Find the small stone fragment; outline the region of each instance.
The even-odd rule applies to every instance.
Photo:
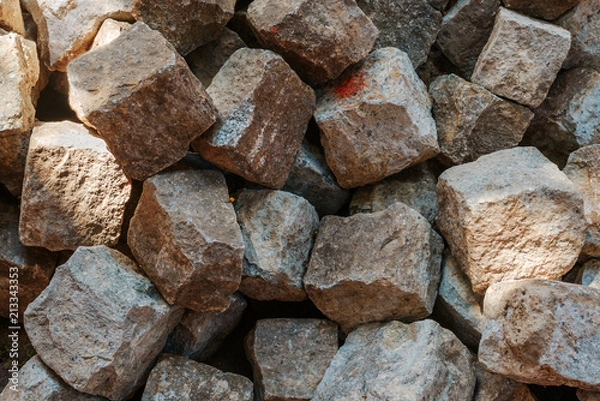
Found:
[[[256,300],[301,301],[307,297],[303,285],[303,279],[313,243],[313,235],[319,224],[319,217],[313,206],[304,198],[284,191],[264,190],[245,190],[239,195],[235,206],[245,245],[244,268],[239,291],[243,294]]]
[[[236,51],[216,75],[207,91],[219,112],[219,121],[209,131],[193,142],[192,146],[204,158],[223,170],[236,174],[248,180],[270,188],[280,188],[284,185],[314,109],[315,99],[314,91],[304,83],[280,56],[268,50],[243,48]]]
[[[17,134],[5,137],[0,137],[0,183],[4,184],[10,193],[17,198],[21,196],[27,154],[29,143],[30,133]]]
[[[337,353],[317,389],[312,401],[326,401],[399,400],[410,401],[433,400],[471,401],[475,384],[475,377],[473,371],[473,360],[467,348],[448,330],[444,329],[432,320],[424,320],[407,325],[396,321],[383,324],[370,324],[362,326],[350,333],[344,344]]]
[[[578,281],[583,285],[598,288],[600,288],[600,259],[592,259],[584,264],[580,269],[578,276]]]
[[[20,239],[25,245],[43,247],[55,251],[68,249],[75,250],[78,246],[101,245],[115,245],[119,239],[125,211],[125,206],[131,194],[131,184],[107,148],[105,142],[96,136],[85,126],[68,121],[42,123],[34,128],[31,136],[25,171],[19,231]]]
[[[69,102],[79,119],[96,129],[106,141],[108,146],[129,177],[139,180],[145,179],[184,157],[191,141],[208,129],[215,121],[215,113],[210,99],[199,82],[192,74],[184,60],[160,34],[139,21],[110,43],[95,49],[79,57],[68,65],[69,91]]]
[[[600,8],[600,0],[580,0],[578,4],[570,11],[555,22],[572,33],[572,44],[566,60],[564,61],[563,68],[586,67],[600,70],[600,37],[600,15],[598,11]]]
[[[571,40],[571,34],[566,30],[554,25],[527,17],[510,10],[501,7],[496,16],[493,30],[489,39],[478,59],[472,76],[471,81],[484,87],[496,95],[508,98],[531,108],[537,108],[542,102],[546,96],[569,51]]]
[[[338,332],[337,325],[327,320],[310,319],[266,319],[257,321],[255,327],[246,338],[246,353],[253,366],[255,386],[258,401],[307,401],[311,400],[318,385],[335,355],[338,348]]]
[[[517,146],[521,140],[534,115],[528,108],[506,100],[494,95],[481,86],[469,82],[455,75],[451,74],[437,78],[431,85],[429,91],[433,101],[433,115],[436,122],[440,152],[438,158],[444,165],[455,165],[476,160],[480,156],[499,150],[510,148]]]
[[[25,31],[24,22],[21,9],[19,0],[0,0],[0,28],[4,29],[10,32],[14,32],[20,35],[25,35]]]
[[[247,19],[259,41],[263,46],[280,54],[305,81],[311,84],[317,84],[338,77],[346,67],[364,58],[371,50],[378,34],[377,28],[353,1],[307,0],[290,1],[270,0],[255,0],[248,6]]]
[[[559,17],[564,13],[578,4],[581,0],[503,0],[505,7],[519,12],[535,18],[540,18],[551,21]]]
[[[220,172],[208,170],[186,170],[159,174],[145,181],[142,194],[128,231],[128,244],[140,266],[156,286],[168,303],[182,306],[200,312],[222,312],[229,306],[231,296],[238,288],[241,281],[244,246],[242,237],[224,178]]]
[[[381,211],[369,214],[357,214],[349,217],[325,216],[321,222],[304,281],[306,292],[315,305],[328,317],[341,325],[346,332],[363,323],[396,319],[412,321],[424,318],[431,313],[439,284],[441,256],[443,249],[443,240],[431,227],[427,220],[414,210],[398,202]]]
[[[332,84],[318,100],[315,119],[321,131],[321,139],[328,164],[342,188],[351,188],[376,182],[405,168],[428,159],[439,153],[435,124],[431,114],[431,102],[425,86],[414,71],[406,53],[394,48],[384,48],[373,52],[361,63],[345,72],[337,81]]]
[[[108,44],[121,35],[125,31],[130,28],[132,24],[128,22],[123,21],[119,21],[109,18],[102,23],[96,35],[90,48],[92,50],[97,47]]]
[[[25,313],[25,328],[35,349],[44,363],[60,376],[67,384],[82,392],[106,397],[114,401],[125,399],[141,386],[156,357],[165,344],[168,334],[181,318],[182,308],[170,307],[147,278],[136,272],[137,267],[134,262],[120,253],[105,246],[79,247],[65,264],[58,267],[49,285],[35,301],[30,304]]]
[[[225,401],[253,401],[253,389],[252,382],[247,378],[237,374],[223,372],[211,366],[193,361],[180,356],[166,354],[162,354],[159,358],[156,366],[152,369],[142,396],[142,401],[178,401],[182,400]]]
[[[216,39],[225,25],[233,16],[234,12],[235,0],[196,0],[192,1],[166,0],[131,0],[132,14],[138,21],[142,21],[152,28],[161,32],[168,41],[184,56],[200,46]]]
[[[528,279],[498,283],[491,286],[486,293],[484,301],[484,310],[486,321],[479,349],[479,360],[487,370],[512,378],[520,382],[549,386],[566,385],[596,391],[600,390],[600,333],[597,328],[600,317],[600,289],[573,284],[547,280]]]
[[[473,401],[536,401],[531,392],[526,384],[520,383],[506,377],[486,371],[478,361],[474,362],[474,370],[476,378],[476,383]]]
[[[430,0],[358,0],[357,3],[377,28],[379,32],[374,48],[394,47],[406,52],[415,68],[424,63],[431,47],[435,41],[442,22],[442,13],[435,8]]]
[[[437,223],[454,256],[469,278],[476,294],[482,295],[488,286],[495,282],[512,279],[533,278],[556,279],[569,271],[576,261],[583,244],[585,225],[582,196],[566,176],[536,149],[531,147],[519,147],[512,149],[504,150],[480,157],[477,161],[450,168],[440,175],[437,186],[439,206]]]

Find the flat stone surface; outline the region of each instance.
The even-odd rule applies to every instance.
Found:
[[[231,297],[230,305],[225,311],[217,313],[203,312],[196,312],[189,309],[185,311],[181,320],[169,336],[164,352],[172,354],[176,354],[191,359],[201,361],[205,360],[217,351],[225,337],[237,326],[247,305],[246,299],[238,293],[234,293]]]
[[[480,156],[499,150],[511,148],[517,146],[521,140],[534,115],[528,108],[496,96],[481,86],[469,82],[453,74],[438,77],[430,86],[429,91],[433,101],[433,115],[436,122],[440,152],[438,159],[446,165],[455,165],[476,160]]]
[[[546,96],[569,51],[571,40],[571,34],[566,30],[558,26],[527,17],[510,10],[501,7],[496,16],[492,33],[480,55],[471,78],[472,82],[483,86],[495,94],[515,101],[531,108],[535,108],[540,105]]]
[[[413,165],[428,159],[439,153],[435,124],[431,114],[431,101],[424,85],[415,72],[406,53],[394,48],[384,48],[373,52],[361,63],[345,72],[338,80],[328,87],[318,101],[314,117],[321,131],[321,140],[328,164],[342,188],[351,188],[373,183]]]
[[[475,392],[473,397],[473,401],[537,401],[534,397],[526,384],[520,383],[506,377],[486,371],[477,360],[474,364],[474,369],[476,380]]]
[[[319,225],[319,217],[314,208],[306,199],[288,192],[271,190],[243,190],[237,199],[235,207],[245,244],[244,267],[239,291],[250,298],[266,301],[303,301],[306,297],[303,285],[303,279],[313,243],[313,236]]]
[[[424,320],[409,325],[394,321],[384,324],[370,324],[361,326],[351,333],[337,353],[317,389],[312,401],[359,401],[366,400],[381,401],[393,399],[411,401],[426,400],[471,401],[475,384],[475,378],[472,365],[473,359],[468,350],[449,330],[444,329],[432,320]]]
[[[128,231],[128,245],[141,267],[168,302],[201,312],[223,312],[229,305],[231,296],[238,288],[241,281],[244,246],[242,237],[224,178],[220,172],[208,170],[186,170],[159,174],[145,181],[142,194]]]
[[[19,134],[4,137],[0,137],[0,183],[4,184],[11,194],[16,197],[20,197],[23,183],[26,160],[29,144],[30,132]]]
[[[92,50],[97,47],[108,44],[118,37],[125,31],[130,28],[132,24],[128,22],[123,21],[119,21],[109,18],[103,22],[93,40],[90,50]],[[67,93],[68,95],[68,88]]]
[[[305,288],[310,299],[326,316],[340,324],[346,332],[363,323],[396,319],[411,321],[424,318],[431,313],[439,282],[441,257],[443,242],[424,217],[404,204],[398,202],[379,212],[367,214],[358,214],[348,217],[326,216],[322,219],[304,280]]]
[[[580,269],[579,274],[578,281],[583,285],[598,288],[600,288],[600,259],[592,259],[584,264]]]
[[[358,0],[357,3],[377,28],[379,32],[374,48],[394,47],[406,52],[415,68],[424,63],[431,47],[435,41],[442,22],[442,13],[428,0]]]
[[[0,28],[4,29],[8,31],[17,33],[21,35],[25,35],[25,30],[23,17],[21,8],[19,0],[0,0]]]
[[[600,70],[600,46],[598,46],[600,39],[600,14],[597,12],[600,7],[600,0],[580,0],[580,2],[570,11],[556,21],[557,24],[570,31],[572,35],[572,44],[568,55],[563,65],[564,68],[585,67]]]
[[[162,33],[165,37],[177,50],[181,55],[186,55],[198,47],[216,39],[225,25],[233,16],[234,12],[235,0],[198,0],[192,1],[166,0],[131,0],[132,6],[132,14],[137,20],[145,22],[148,26]]]
[[[565,385],[596,391],[600,390],[600,334],[597,329],[600,318],[600,289],[578,285],[546,280],[529,279],[496,283],[488,289],[484,302],[484,310],[486,321],[479,349],[479,360],[487,370],[512,378],[520,382],[549,386]]]
[[[58,267],[49,285],[35,301],[28,306],[25,315],[25,328],[33,346],[45,364],[55,372],[69,385],[82,392],[106,397],[112,400],[122,400],[133,394],[142,384],[156,357],[165,344],[168,334],[181,318],[183,309],[167,305],[149,279],[137,272],[135,263],[117,251],[101,246],[91,247],[79,247],[65,264]]]
[[[583,245],[586,224],[583,213],[583,199],[581,194],[562,172],[536,149],[531,147],[519,147],[512,149],[504,150],[480,157],[477,161],[450,168],[440,175],[437,186],[439,206],[437,225],[450,247],[452,253],[471,281],[475,293],[482,295],[488,286],[495,282],[512,279],[535,278],[556,279],[569,271],[576,261]]]
[[[378,34],[377,28],[353,1],[305,0],[294,1],[266,0],[255,0],[248,6],[247,19],[261,45],[282,55],[286,60],[305,81],[311,84],[317,84],[338,77],[346,67],[364,58],[371,50]]]
[[[270,188],[278,189],[284,185],[314,109],[315,99],[314,91],[300,80],[298,76],[280,56],[268,50],[243,48],[236,51],[229,59],[214,78],[207,91],[219,112],[219,120],[211,129],[192,144],[201,156],[223,170],[236,174],[248,180]]]
[[[247,378],[237,374],[223,372],[211,366],[193,361],[180,356],[162,354],[156,365],[152,370],[142,396],[142,401],[171,401],[190,400],[221,401],[253,401],[253,383]]]
[[[54,251],[70,249],[74,250],[79,246],[101,245],[116,245],[120,236],[126,205],[131,193],[131,184],[108,149],[104,141],[83,125],[67,121],[42,123],[34,127],[30,140],[23,187],[19,231],[20,240],[27,246],[40,246]]]
[[[557,18],[580,2],[580,0],[504,0],[504,6],[508,8],[535,18],[539,18],[551,21]]]
[[[259,319],[255,327],[246,338],[245,345],[248,358],[253,366],[255,384],[258,401],[307,401],[311,400],[317,387],[338,349],[338,332],[337,325],[327,320],[311,319],[282,319]]]
[[[192,74],[185,61],[166,40],[161,34],[139,21],[109,44],[97,48],[74,60],[68,67],[69,90],[69,103],[81,121],[97,130],[106,141],[110,149],[129,177],[139,180],[143,180],[181,159],[186,153],[191,141],[208,129],[216,121],[215,112],[209,97],[200,83]]]
[[[450,61],[459,68],[465,78],[470,77],[474,68],[480,53],[485,46],[492,32],[495,16],[501,4],[500,0],[458,0],[448,11],[443,18],[437,39],[437,44]]]

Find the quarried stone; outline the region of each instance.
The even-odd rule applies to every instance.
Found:
[[[4,29],[8,31],[17,33],[21,35],[25,35],[25,30],[23,17],[19,0],[0,0],[0,28]]]
[[[598,288],[600,288],[600,259],[592,259],[581,266],[578,276],[578,281],[583,285]]]
[[[585,67],[600,70],[600,47],[598,44],[600,41],[600,15],[598,11],[600,8],[600,0],[580,0],[578,4],[570,11],[555,22],[572,33],[572,44],[568,55],[563,65],[564,68]]]
[[[17,134],[5,137],[0,137],[0,183],[4,184],[10,193],[16,197],[20,197],[22,190],[26,160],[29,144],[30,133]]]
[[[105,45],[111,42],[118,37],[125,31],[130,28],[132,24],[128,22],[123,21],[119,21],[109,18],[103,22],[93,40],[90,50],[100,46]],[[66,92],[68,95],[68,88]],[[68,81],[67,84],[68,87]]]
[[[540,18],[551,21],[557,18],[580,2],[580,0],[503,0],[504,4],[506,8],[511,9],[535,18]]]
[[[537,401],[534,397],[526,384],[520,383],[506,377],[486,371],[478,361],[474,362],[474,370],[476,378],[476,383],[473,401]]]

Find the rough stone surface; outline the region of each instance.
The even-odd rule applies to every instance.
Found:
[[[584,67],[593,68],[600,71],[600,47],[598,44],[600,41],[600,15],[597,10],[600,9],[600,0],[580,0],[579,4],[575,6],[572,10],[556,21],[557,24],[570,31],[572,35],[572,44],[568,55],[563,65],[564,68]]]
[[[435,122],[431,115],[431,102],[425,86],[414,71],[406,53],[394,48],[384,48],[373,52],[360,64],[346,71],[318,100],[315,119],[321,130],[321,139],[328,164],[342,188],[350,188],[373,183],[436,155],[439,151],[436,134]]]
[[[566,30],[557,26],[527,17],[507,9],[499,8],[491,35],[480,55],[471,78],[472,82],[483,86],[495,94],[515,101],[531,108],[537,108],[542,102],[546,96],[569,51],[571,40],[571,34]]]
[[[600,290],[584,286],[547,280],[530,279],[496,283],[488,289],[484,302],[484,311],[486,320],[478,355],[479,360],[487,370],[512,378],[520,382],[549,386],[566,385],[596,391],[600,390],[600,335],[597,329],[600,318]]]
[[[73,250],[82,245],[115,245],[119,239],[125,211],[125,206],[131,194],[131,184],[107,148],[105,142],[96,136],[85,126],[68,121],[43,123],[35,127],[31,135],[24,180],[19,231],[20,239],[26,246],[40,246],[55,251],[69,249]]]
[[[63,1],[46,0],[23,0],[23,6],[31,15],[37,27],[37,43],[40,50],[41,58],[50,70],[65,71],[67,64],[78,56],[84,53],[92,42],[101,23],[107,18],[126,20],[131,19],[131,0],[108,0],[100,2],[93,0]]]
[[[97,47],[108,44],[118,37],[125,31],[130,28],[132,24],[128,22],[123,21],[119,21],[109,18],[104,21],[98,30],[97,34],[95,36],[90,49],[91,50]],[[68,94],[68,88],[67,91]]]
[[[171,401],[190,400],[223,401],[253,401],[253,389],[252,382],[247,378],[237,374],[223,372],[211,366],[193,361],[180,356],[162,354],[159,358],[158,362],[151,372],[142,397],[142,401]]]
[[[472,161],[483,155],[499,150],[515,147],[521,140],[534,115],[528,108],[503,99],[494,95],[481,86],[471,83],[455,75],[451,74],[437,78],[431,85],[429,91],[433,101],[433,115],[436,122],[440,152],[438,159],[446,165],[454,165]]]
[[[225,25],[233,16],[234,12],[235,0],[200,0],[190,1],[168,0],[131,0],[132,6],[132,14],[137,20],[142,21],[152,28],[162,33],[165,37],[177,50],[181,55],[186,55],[198,47],[216,39]]]
[[[579,401],[600,401],[600,392],[595,392],[578,389],[576,393],[577,396]]]
[[[505,7],[535,18],[541,18],[549,21],[554,20],[573,7],[581,1],[579,0],[503,0]]]
[[[578,281],[583,285],[589,286],[591,287],[600,288],[600,259],[592,259],[584,264],[580,269],[579,274]]]
[[[232,295],[229,307],[224,311],[219,313],[197,312],[190,310],[186,310],[181,320],[170,335],[167,342],[164,352],[180,355],[187,358],[201,361],[205,360],[217,351],[225,337],[234,329],[239,322],[247,305],[244,297],[237,293]]]
[[[424,63],[431,47],[435,41],[442,22],[442,13],[435,8],[429,0],[358,0],[357,3],[378,29],[379,33],[374,48],[394,47],[406,52],[415,68]]]
[[[480,54],[487,42],[492,31],[496,14],[501,4],[500,0],[459,0],[444,16],[437,39],[437,44],[450,61],[459,68],[464,77],[470,77]]]
[[[363,323],[395,319],[410,321],[424,318],[431,313],[439,284],[441,256],[444,241],[431,227],[427,220],[414,210],[398,202],[379,212],[368,214],[359,214],[348,217],[326,216],[322,219],[304,281],[308,296],[324,314],[341,325],[345,332]]]
[[[353,1],[308,0],[292,1],[268,0],[254,0],[248,8],[247,19],[259,41],[263,46],[281,54],[306,82],[317,84],[338,77],[346,67],[364,58],[371,50],[378,34],[377,28]]]
[[[416,401],[420,400],[471,401],[475,382],[472,364],[473,360],[467,348],[450,332],[431,320],[424,320],[407,325],[396,321],[385,324],[370,324],[362,326],[350,333],[345,343],[338,351],[317,389],[312,401],[352,401],[371,400],[375,401],[394,400]]]
[[[474,370],[476,378],[476,383],[473,401],[536,401],[531,392],[526,384],[520,383],[500,375],[494,374],[486,371],[478,361],[474,362]]]
[[[425,162],[409,168],[397,174],[387,178],[375,184],[357,188],[353,195],[349,208],[350,214],[375,212],[383,210],[394,203],[399,201],[414,209],[427,219],[432,226],[435,224],[438,209],[436,187],[437,181],[436,166],[431,162]]]
[[[304,198],[284,191],[264,190],[244,190],[239,196],[236,202],[237,219],[240,225],[245,244],[244,269],[239,290],[242,294],[257,300],[302,301],[307,297],[303,285],[303,279],[313,243],[313,235],[319,224],[319,217],[313,206]]]
[[[143,191],[128,231],[128,244],[141,267],[170,304],[180,305],[199,312],[223,312],[229,305],[231,296],[238,288],[241,280],[244,246],[241,234],[223,175],[219,171],[201,170],[187,170],[159,174],[145,181]]]
[[[21,9],[19,0],[0,0],[0,28],[4,29],[8,31],[17,33],[21,35],[25,35],[25,31],[24,22]]]
[[[318,385],[335,355],[338,349],[338,334],[337,325],[327,320],[309,319],[266,319],[257,321],[255,327],[246,338],[246,353],[253,366],[255,386],[258,401],[307,401],[311,400]]]
[[[219,119],[213,128],[193,143],[194,149],[198,151],[202,157],[224,170],[237,174],[248,180],[270,188],[281,188],[286,180],[314,109],[315,99],[314,91],[304,83],[280,56],[268,50],[243,48],[238,50],[233,54],[214,78],[207,91],[213,100],[219,114]]]
[[[582,255],[586,257],[595,257],[600,256],[600,188],[597,186],[600,181],[600,144],[583,147],[571,154],[563,171],[583,196],[584,204],[584,214],[587,225],[585,236],[585,242],[582,251]]]
[[[25,313],[25,328],[34,347],[41,359],[69,385],[82,392],[106,397],[112,400],[123,400],[141,386],[145,376],[165,343],[168,334],[178,322],[183,309],[175,307],[170,307],[147,278],[136,272],[136,265],[121,253],[103,246],[90,247],[79,247],[67,262],[58,268],[49,285],[35,301],[30,304]]]
[[[138,22],[107,45],[99,47],[79,57],[68,65],[69,89],[69,102],[79,119],[96,129],[102,136],[128,176],[139,180],[143,180],[179,160],[185,155],[191,141],[208,129],[216,121],[215,112],[209,98],[201,84],[193,75],[184,60],[162,36],[141,22]]]
[[[17,206],[0,199],[0,315],[10,319],[12,324],[16,326],[16,321],[21,321],[25,309],[43,290],[49,283],[57,261],[57,254],[50,252],[44,248],[26,247],[21,244],[18,237],[19,211]],[[15,303],[8,300],[12,297],[11,290],[15,289],[14,285],[18,285],[18,309],[14,311],[14,315],[9,313],[9,304]]]
[[[488,286],[495,282],[511,279],[532,278],[556,279],[569,271],[576,261],[583,245],[585,225],[582,195],[561,171],[536,149],[529,147],[511,148],[480,157],[477,161],[450,168],[440,175],[437,188],[438,192],[439,209],[437,221],[438,227],[448,243],[454,257],[470,279],[475,293],[483,294]]]
[[[11,194],[16,197],[20,197],[23,183],[26,160],[29,144],[30,133],[23,133],[0,138],[0,183],[4,184]]]

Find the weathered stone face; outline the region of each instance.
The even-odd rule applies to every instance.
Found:
[[[578,389],[576,393],[577,396],[579,401],[596,401],[600,400],[600,392],[595,392]]]
[[[193,146],[202,157],[222,169],[236,174],[248,180],[270,188],[280,188],[284,185],[296,154],[299,149],[314,107],[315,99],[314,91],[304,83],[280,56],[268,50],[243,48],[236,51],[229,59],[214,78],[208,91],[219,113],[219,120],[211,130],[193,142]]]
[[[436,155],[439,151],[434,120],[431,116],[431,102],[425,86],[414,71],[407,54],[395,48],[384,48],[373,52],[360,64],[348,70],[324,92],[318,100],[314,117],[321,131],[321,140],[328,164],[342,188],[351,188],[373,183]]]
[[[255,384],[258,401],[288,400],[307,401],[311,400],[318,385],[335,355],[338,348],[338,334],[337,325],[327,320],[309,319],[266,319],[257,321],[255,327],[246,338],[246,353],[253,366]]]
[[[93,40],[90,50],[92,50],[97,47],[108,44],[118,37],[125,31],[130,28],[132,24],[128,22],[113,20],[115,19],[108,19],[104,20]],[[66,93],[68,94],[68,87]],[[66,82],[67,86],[68,86],[68,82]]]
[[[16,197],[21,196],[27,154],[28,150],[30,133],[23,133],[0,138],[0,183],[4,184],[11,194]]]
[[[441,237],[435,233],[425,218],[404,204],[396,203],[382,211],[369,214],[359,214],[348,217],[326,216],[322,219],[304,280],[305,288],[309,297],[324,314],[341,325],[346,332],[363,323],[396,319],[411,321],[424,318],[431,313],[439,282],[441,255],[443,244]]]
[[[475,293],[482,295],[488,286],[495,282],[511,279],[534,278],[556,279],[566,273],[575,263],[583,245],[585,222],[583,215],[583,200],[580,193],[562,172],[533,147],[520,147],[504,150],[480,157],[477,161],[450,168],[440,175],[437,188],[438,192],[439,209],[437,221],[440,231],[449,244],[452,253],[471,281]]]
[[[529,279],[496,283],[488,289],[484,302],[484,310],[486,321],[479,349],[479,360],[487,370],[512,378],[520,382],[551,386],[566,385],[596,391],[600,390],[600,334],[597,329],[600,318],[600,290],[579,285],[546,280],[533,280]]]
[[[183,309],[169,306],[148,279],[135,271],[136,267],[132,261],[117,251],[102,246],[92,247],[80,247],[64,265],[58,267],[49,285],[35,301],[30,304],[25,313],[25,328],[33,345],[41,359],[69,385],[82,392],[106,397],[112,400],[123,400],[140,386],[158,354],[164,345],[168,334],[180,319]]]
[[[128,235],[128,244],[140,266],[157,287],[168,302],[201,312],[223,312],[229,305],[231,295],[238,289],[241,279],[244,250],[243,241],[223,175],[219,172],[206,170],[189,170],[159,174],[145,181],[142,195],[130,224]]]
[[[592,259],[584,264],[580,269],[578,277],[578,281],[583,285],[600,288],[600,259]]]
[[[4,29],[10,32],[14,32],[21,35],[25,35],[25,31],[24,22],[21,9],[19,0],[2,0],[0,3],[0,28]]]
[[[23,187],[19,231],[20,239],[25,245],[43,247],[55,251],[68,249],[75,250],[78,246],[105,245],[115,245],[119,238],[126,205],[131,193],[131,185],[103,140],[97,137],[85,126],[68,121],[43,123],[34,128],[30,140]]]
[[[474,364],[474,369],[476,380],[475,392],[473,397],[473,401],[536,401],[531,392],[526,384],[520,383],[506,377],[488,372],[482,366],[477,360]]]
[[[571,39],[570,33],[566,30],[554,25],[530,18],[504,8],[499,8],[491,35],[480,55],[471,78],[472,82],[481,85],[495,94],[515,101],[531,108],[535,108],[539,106],[547,95],[548,91],[569,51]]]
[[[573,7],[581,1],[579,0],[504,0],[504,4],[506,8],[511,9],[535,18],[541,18],[549,21],[554,20]]]
[[[597,11],[600,7],[600,0],[581,0],[572,10],[556,21],[557,24],[570,31],[572,35],[572,44],[568,55],[563,65],[563,68],[586,67],[600,70],[600,47],[597,45],[600,40],[600,16]]]
[[[413,401],[429,399],[434,400],[442,400],[471,401],[475,384],[475,378],[472,365],[473,361],[468,349],[450,332],[431,320],[424,320],[407,325],[396,321],[384,324],[370,324],[359,327],[348,336],[345,343],[338,351],[317,389],[312,401],[347,401],[399,399]]]
[[[208,129],[216,119],[212,103],[200,83],[192,74],[184,60],[164,38],[161,34],[138,22],[112,42],[89,52],[70,63],[68,68],[69,88],[69,103],[80,119],[98,131],[128,176],[138,180],[143,180],[181,159],[185,155],[191,141]]]
[[[223,372],[211,366],[200,363],[178,356],[166,354],[161,354],[156,365],[151,372],[142,397],[142,401],[207,400],[240,401],[252,401],[253,397],[252,382],[245,377],[237,374]]]
[[[177,0],[132,0],[132,14],[137,20],[145,22],[148,26],[162,33],[167,40],[175,47],[180,54],[186,55],[198,47],[215,39],[234,13],[235,0],[199,0],[182,2]]]
[[[371,50],[378,34],[377,28],[353,1],[305,0],[297,1],[255,0],[248,7],[247,18],[255,34],[262,45],[280,54],[304,80],[312,84],[318,84],[338,77],[346,67],[364,58]]]

